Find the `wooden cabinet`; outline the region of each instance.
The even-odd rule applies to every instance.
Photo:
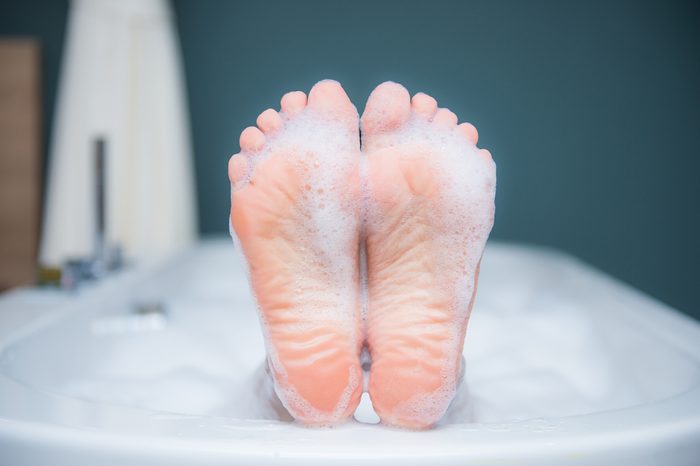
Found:
[[[39,233],[41,194],[41,112],[40,89],[40,49],[37,41],[29,39],[0,39],[0,290],[32,282],[35,274]]]

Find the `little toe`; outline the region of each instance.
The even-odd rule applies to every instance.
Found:
[[[245,177],[248,167],[248,163],[245,157],[239,154],[236,154],[230,158],[228,165],[228,173],[230,181],[234,186],[242,181]]]
[[[289,92],[284,95],[281,100],[281,111],[288,115],[293,115],[299,112],[305,108],[307,102],[307,98],[306,94],[300,91],[292,91],[294,92]]]
[[[485,149],[480,149],[477,154],[485,160],[489,161],[493,161],[493,160],[492,156],[489,150]]]
[[[457,125],[458,119],[455,113],[445,108],[438,109],[433,118],[433,122],[439,125],[446,127],[453,127]]]
[[[472,143],[476,145],[478,141],[478,132],[475,126],[470,123],[462,123],[457,126],[457,131],[463,135]]]
[[[434,115],[437,110],[437,101],[432,97],[424,93],[418,93],[412,97],[412,107],[414,112],[418,115],[427,119],[431,119]]]
[[[263,133],[256,127],[251,126],[244,129],[240,136],[239,142],[242,151],[252,152],[256,152],[260,150],[264,144],[266,139]]]
[[[308,107],[327,118],[333,118],[341,120],[346,120],[356,128],[357,124],[357,112],[355,107],[338,81],[330,80],[322,80],[313,86],[309,93],[308,102]]]
[[[390,131],[397,128],[403,124],[409,119],[411,109],[410,96],[407,90],[400,84],[393,82],[384,82],[375,88],[368,99],[362,118],[362,127],[364,135],[369,135],[377,133]]]
[[[267,134],[272,133],[279,129],[282,124],[282,120],[278,112],[273,109],[267,109],[259,115],[256,121],[257,125],[263,132]]]

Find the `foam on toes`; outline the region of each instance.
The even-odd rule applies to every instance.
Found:
[[[478,153],[478,155],[484,159],[485,160],[489,160],[487,161],[493,162],[493,159],[491,154],[489,150],[485,149],[480,149]]]

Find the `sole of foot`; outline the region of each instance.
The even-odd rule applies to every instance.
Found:
[[[399,84],[388,82],[377,87],[370,96],[361,120],[362,150],[366,159],[366,239],[368,308],[367,313],[367,341],[372,360],[369,391],[374,408],[384,424],[413,429],[429,428],[441,419],[455,395],[460,375],[462,351],[467,324],[477,287],[480,259],[493,223],[496,168],[489,152],[476,147],[478,132],[469,122],[458,125],[456,114],[439,107],[433,97],[420,93],[411,98],[407,90]]]
[[[281,112],[270,108],[259,115],[256,127],[245,128],[240,137],[241,152],[229,160],[229,176],[232,186],[230,223],[248,264],[250,282],[257,301],[276,393],[294,419],[308,425],[331,425],[349,418],[359,403],[362,387],[362,374],[359,359],[362,342],[358,256],[360,221],[358,113],[338,82],[325,80],[315,85],[307,96],[302,92],[290,92],[281,99]]]

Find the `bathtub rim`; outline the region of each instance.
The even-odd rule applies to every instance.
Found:
[[[426,446],[443,448],[450,458],[485,461],[503,461],[548,455],[592,455],[624,448],[649,449],[655,442],[688,440],[700,444],[700,382],[670,397],[640,405],[575,416],[504,423],[463,424],[447,426],[431,431],[415,433],[375,426],[359,425],[316,431],[283,422],[235,420],[201,416],[166,414],[148,410],[80,400],[26,385],[0,372],[0,393],[6,394],[0,402],[0,445],[10,442],[26,445],[61,445],[80,450],[89,446],[106,452],[142,455],[146,452],[155,458],[173,458],[186,452],[212,458],[246,458],[252,461],[286,458],[320,462],[340,456],[345,459],[366,460],[379,456],[404,462],[415,458],[434,459],[434,452],[420,450]],[[700,361],[700,323],[680,313],[569,255],[544,248],[527,248],[527,254],[536,250],[563,265],[574,264],[590,279],[615,288],[629,305],[623,308],[629,317],[643,323],[653,334],[674,348]],[[69,298],[49,313],[31,316],[0,338],[0,355],[24,337],[82,310]],[[113,277],[105,283],[86,289],[78,299],[116,289],[156,270],[161,264],[151,263]],[[64,413],[73,410],[76,419],[93,419],[93,423],[62,424],[49,414],[40,412],[36,407],[46,405]],[[319,437],[311,449],[304,440],[310,436]],[[333,436],[334,432],[343,432],[354,437],[353,442],[347,442],[347,436]],[[137,423],[143,428],[135,433],[128,427]],[[507,245],[498,246],[523,250],[523,246]],[[113,419],[111,423],[100,422],[100,416]],[[406,433],[418,441],[406,443]],[[113,420],[122,417],[129,422],[120,423]],[[273,433],[273,441],[264,433]],[[18,397],[8,399],[8,394]]]

